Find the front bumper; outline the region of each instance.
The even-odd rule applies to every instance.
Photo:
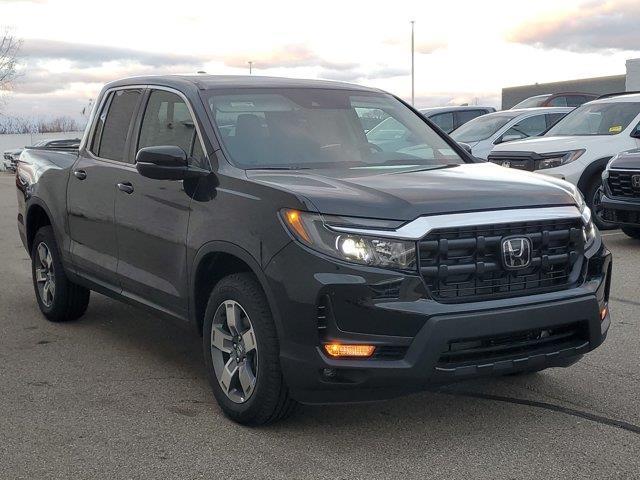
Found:
[[[428,299],[421,278],[380,270],[337,263],[310,253],[293,242],[273,259],[266,271],[278,310],[283,374],[294,398],[303,403],[344,403],[384,399],[422,390],[431,385],[483,376],[569,365],[604,342],[610,323],[609,314],[601,320],[601,313],[608,302],[611,266],[611,254],[603,247],[589,261],[589,273],[584,284],[569,290],[505,299],[469,303],[445,304]],[[323,341],[340,341],[346,343],[369,343],[377,346],[376,354],[369,360],[331,359],[320,349]],[[547,342],[526,342],[533,332],[540,332],[540,337],[559,335],[556,340]],[[472,355],[451,355],[452,346],[472,345]],[[484,347],[500,343],[498,350]]]
[[[607,221],[619,224],[640,227],[640,201],[637,199],[627,199],[613,198],[603,193],[601,198],[602,214],[603,218]]]

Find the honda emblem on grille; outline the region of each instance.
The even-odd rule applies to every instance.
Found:
[[[502,248],[502,252],[503,262],[506,269],[520,269],[528,267],[531,262],[531,252],[532,248],[531,241],[528,237],[510,237],[503,239],[501,244]]]
[[[633,189],[638,190],[640,190],[640,175],[638,174],[631,176],[631,182]]]

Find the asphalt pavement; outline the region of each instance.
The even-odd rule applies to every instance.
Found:
[[[640,478],[640,244],[615,231],[606,233],[605,242],[614,254],[614,273],[610,308],[613,318],[609,336],[604,345],[570,368],[549,370],[538,374],[473,381],[388,402],[351,406],[301,407],[287,422],[252,430],[227,421],[214,401],[205,376],[199,336],[147,313],[94,293],[87,313],[78,323],[48,324],[37,309],[30,277],[30,262],[17,233],[14,177],[0,172],[0,423],[0,479],[164,478],[292,479],[511,479]]]

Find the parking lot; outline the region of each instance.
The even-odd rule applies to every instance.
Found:
[[[527,376],[490,379],[459,384],[389,402],[353,406],[301,407],[291,419],[271,427],[252,429],[241,427],[223,417],[210,392],[202,362],[200,340],[192,332],[94,293],[86,316],[79,323],[47,324],[37,309],[32,288],[29,258],[22,246],[15,225],[16,205],[14,179],[10,174],[0,173],[0,448],[0,478],[288,478],[492,478],[640,478],[640,285],[640,244],[615,231],[605,233],[605,242],[613,252],[615,265],[611,300],[612,326],[606,343],[570,369],[557,369]]]

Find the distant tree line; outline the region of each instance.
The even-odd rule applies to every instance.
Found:
[[[82,129],[78,122],[74,119],[66,116],[62,116],[51,119],[32,119],[20,117],[0,116],[0,134],[22,134],[71,132],[78,131]]]

